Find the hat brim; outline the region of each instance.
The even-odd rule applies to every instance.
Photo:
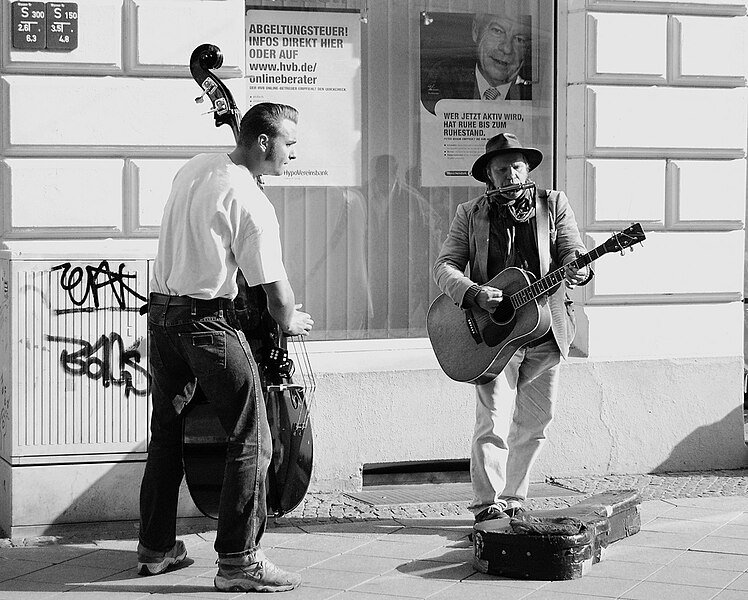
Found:
[[[540,150],[533,148],[503,148],[505,149],[494,150],[483,155],[476,160],[471,170],[471,175],[477,180],[488,184],[488,178],[486,172],[487,165],[490,159],[498,155],[510,153],[519,153],[523,155],[528,163],[528,170],[531,171],[539,165],[542,161],[543,155]]]

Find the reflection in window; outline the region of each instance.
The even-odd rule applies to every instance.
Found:
[[[438,206],[434,206],[414,186],[409,184],[394,155],[379,155],[371,159],[370,180],[364,188],[367,192],[369,289],[373,308],[366,328],[386,338],[389,332],[402,336],[420,333],[425,325],[425,318],[431,299],[431,267],[440,247],[446,227],[446,210],[442,219]]]
[[[452,52],[462,57],[475,50],[470,30],[474,12],[491,12],[499,0],[475,0],[467,11],[463,3],[443,3],[436,12],[449,13],[452,5],[456,23],[464,23],[467,30],[452,37],[466,40],[461,47],[446,48],[432,57],[421,56],[422,12],[436,9],[424,0],[366,0],[367,23],[362,23],[362,183],[355,187],[266,187],[266,191],[276,208],[282,232],[285,264],[298,299],[316,320],[312,340],[425,337],[428,306],[439,293],[430,271],[444,240],[457,205],[483,193],[477,181],[454,185],[424,185],[423,155],[441,152],[441,148],[423,147],[422,126],[421,70],[433,60],[443,60]],[[532,115],[525,144],[541,148],[546,158],[535,176],[540,186],[552,187],[553,144],[553,4],[536,0],[521,0],[531,15],[534,29],[532,70],[532,99],[523,101],[525,113]],[[356,0],[336,3],[334,10],[361,10],[363,4]],[[477,158],[486,143],[480,139],[469,153]],[[328,152],[335,154],[335,142],[331,140]],[[265,6],[278,8],[277,2],[262,2]]]

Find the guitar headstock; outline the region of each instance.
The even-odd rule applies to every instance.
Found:
[[[210,99],[216,127],[227,124],[233,129],[235,139],[238,139],[239,127],[241,115],[230,91],[225,85],[211,70],[219,68],[223,65],[223,56],[219,47],[211,44],[202,44],[193,51],[190,60],[190,70],[194,79],[203,90],[202,95],[196,98],[195,102],[202,102],[205,95]]]
[[[602,245],[607,252],[621,252],[626,248],[630,247],[637,243],[641,243],[646,237],[639,223],[634,223],[623,231],[614,234]]]

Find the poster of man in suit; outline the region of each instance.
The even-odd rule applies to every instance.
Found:
[[[468,186],[474,184],[468,173],[473,158],[481,153],[486,141],[503,130],[537,144],[533,131],[538,113],[539,95],[536,90],[538,79],[538,10],[536,0],[522,2],[497,0],[491,4],[491,12],[461,13],[422,12],[420,26],[420,100],[422,155],[422,186]]]
[[[425,20],[434,19],[428,26],[423,28],[421,71],[421,99],[425,108],[433,114],[435,105],[441,99],[532,100],[532,28],[530,15],[503,9],[499,14],[477,13],[473,15],[451,14],[426,15]],[[455,31],[464,31],[469,27],[471,35],[470,43],[463,46],[464,37],[454,38]],[[454,46],[447,42],[452,37]]]

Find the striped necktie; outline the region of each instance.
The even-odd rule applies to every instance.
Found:
[[[501,95],[498,89],[494,87],[486,89],[483,95],[483,100],[493,100],[497,99]]]

